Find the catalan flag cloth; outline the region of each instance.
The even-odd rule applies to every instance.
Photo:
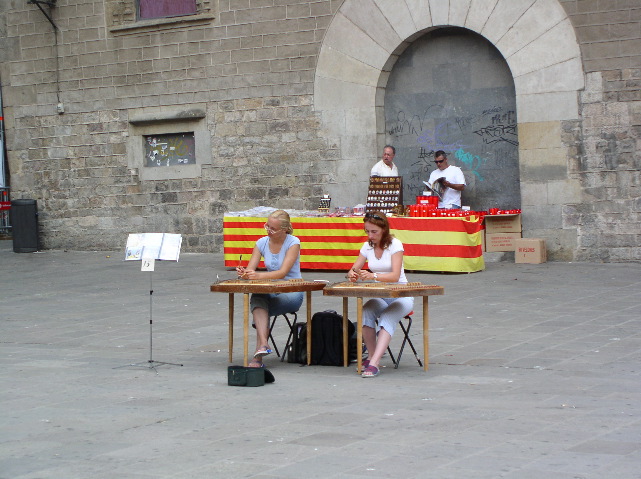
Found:
[[[425,218],[409,217],[390,217],[389,221],[392,234],[404,244],[404,268],[410,271],[465,272],[481,271],[485,268],[481,243],[482,221],[478,216],[463,217],[429,217]],[[291,221],[295,234],[301,240],[301,270],[348,270],[356,259],[362,245],[368,239],[363,232],[363,217],[292,217]],[[267,234],[263,228],[267,218],[226,216],[223,221],[224,243],[224,259],[226,267],[237,267],[241,254],[243,257],[243,266],[247,264],[257,239]]]

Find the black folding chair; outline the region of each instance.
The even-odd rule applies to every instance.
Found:
[[[288,349],[294,336],[294,327],[297,322],[297,312],[291,312],[281,315],[273,316],[270,324],[269,335],[269,339],[271,342],[277,355],[281,359],[281,363],[285,359]],[[286,321],[289,328],[289,333],[283,352],[282,357],[279,351],[272,334],[276,321],[279,316],[282,316]],[[289,316],[293,315],[293,320],[290,320]]]
[[[399,368],[398,367],[406,344],[409,344],[413,352],[418,363],[421,367],[423,366],[422,362],[409,336],[412,324],[412,316],[414,312],[412,310],[409,314],[399,321],[399,325],[404,335],[398,355],[395,357],[391,350],[389,346],[387,350],[393,362],[395,369]],[[406,320],[406,324],[404,324],[403,320]]]

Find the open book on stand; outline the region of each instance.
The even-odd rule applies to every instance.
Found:
[[[179,234],[157,233],[143,233],[141,234],[130,234],[127,241],[125,256],[125,261],[132,261],[146,259],[178,261],[183,237]]]

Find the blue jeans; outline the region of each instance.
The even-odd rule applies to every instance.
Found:
[[[253,313],[254,308],[261,308],[267,310],[270,317],[288,313],[297,312],[301,307],[304,297],[304,292],[291,292],[289,293],[263,294],[252,294],[250,300],[250,309]]]

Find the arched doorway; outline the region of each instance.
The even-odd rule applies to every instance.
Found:
[[[398,149],[395,160],[404,179],[404,196],[406,204],[412,204],[424,188],[423,182],[434,169],[433,156],[436,150],[445,150],[452,164],[461,167],[466,177],[467,186],[462,196],[463,204],[480,211],[493,207],[506,208],[519,208],[521,203],[517,134],[516,97],[512,73],[500,52],[485,38],[464,28],[438,28],[417,39],[400,55],[389,76],[384,99],[385,124],[387,141]]]
[[[524,236],[547,238],[549,258],[571,259],[577,247],[577,230],[571,224],[563,226],[564,208],[582,201],[579,180],[568,172],[568,160],[576,154],[575,147],[565,141],[564,130],[580,121],[579,94],[585,86],[581,54],[573,25],[559,0],[536,0],[532,2],[506,2],[472,0],[458,1],[388,1],[344,0],[329,25],[322,43],[315,72],[313,105],[330,148],[335,149],[332,159],[322,166],[331,172],[330,181],[323,187],[332,197],[334,204],[347,205],[363,202],[366,196],[369,170],[380,156],[382,148],[389,140],[385,115],[385,101],[389,78],[403,52],[428,32],[439,29],[459,27],[482,36],[496,47],[508,65],[513,78],[518,116],[518,149],[521,200]]]

